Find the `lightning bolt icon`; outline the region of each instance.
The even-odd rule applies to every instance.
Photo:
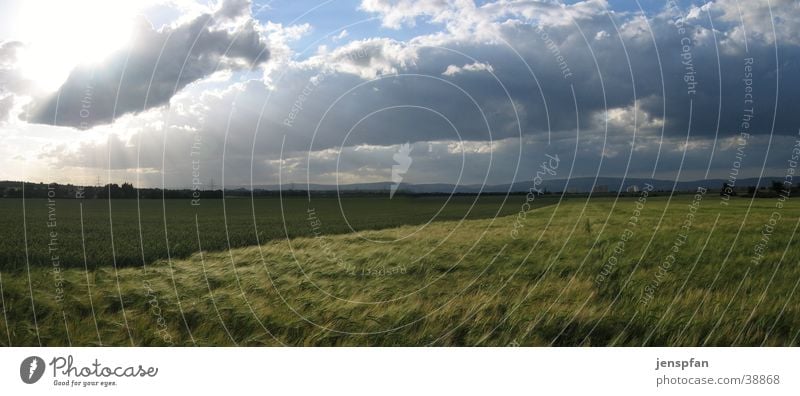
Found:
[[[35,359],[33,359],[30,364],[29,373],[29,379],[31,379],[38,366],[37,360]]]

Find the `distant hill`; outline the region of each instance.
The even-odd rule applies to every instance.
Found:
[[[598,178],[586,177],[580,177],[571,179],[556,179],[543,181],[537,188],[551,192],[566,192],[585,193],[604,188],[609,192],[625,191],[628,187],[636,185],[640,190],[645,184],[653,185],[655,190],[668,191],[695,191],[699,186],[714,190],[720,189],[727,180],[721,179],[712,179],[688,181],[679,181],[639,178],[628,178],[602,177]],[[470,185],[457,185],[443,183],[427,184],[417,184],[401,183],[398,192],[413,193],[475,193],[482,192],[489,193],[526,192],[535,185],[532,181],[520,181],[512,184]],[[392,182],[377,182],[373,183],[360,183],[336,185],[296,183],[280,185],[266,185],[254,186],[254,190],[299,190],[322,191],[363,191],[368,192],[389,191]],[[770,188],[773,181],[783,182],[782,177],[763,177],[759,183],[758,178],[748,178],[736,180],[736,188],[742,188],[753,186]]]

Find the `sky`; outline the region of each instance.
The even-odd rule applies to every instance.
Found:
[[[167,0],[30,0],[0,2],[0,179],[83,184],[131,182],[141,187],[250,186],[308,182],[328,184],[393,181],[401,162],[403,183],[496,184],[532,180],[543,161],[555,156],[561,161],[553,179],[602,176],[694,180],[709,178],[784,176],[800,133],[800,17],[800,0],[698,1],[590,0],[581,1],[443,0],[221,1]]]

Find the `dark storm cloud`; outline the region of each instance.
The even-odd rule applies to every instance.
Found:
[[[317,70],[306,68],[291,71],[276,82],[267,107],[260,120],[266,136],[287,136],[287,147],[317,150],[342,145],[345,133],[366,114],[388,107],[406,105],[429,107],[450,119],[464,140],[481,141],[496,139],[526,135],[575,131],[579,125],[582,132],[604,132],[605,111],[628,110],[627,124],[610,122],[610,134],[656,134],[660,134],[662,124],[666,136],[702,139],[731,136],[741,131],[743,118],[752,109],[746,132],[753,134],[769,134],[775,121],[775,134],[793,134],[800,122],[799,113],[788,110],[800,100],[800,91],[790,88],[800,83],[800,46],[783,36],[769,42],[769,31],[751,37],[746,51],[734,33],[737,25],[720,19],[721,11],[713,7],[708,10],[666,10],[646,20],[634,14],[583,13],[579,19],[558,24],[504,23],[499,30],[503,41],[481,42],[454,39],[441,45],[447,49],[426,45],[424,40],[395,46],[389,39],[382,44],[373,38],[351,47],[341,56],[331,55],[325,60],[338,65],[338,73],[330,76],[305,98],[302,92]],[[359,124],[371,133],[352,133],[346,144],[397,144],[405,142],[452,139],[451,128],[424,116],[408,116],[408,111],[386,111]],[[485,69],[442,75],[449,66],[461,67],[479,61],[489,63],[496,78]],[[288,128],[281,124],[296,100],[303,97],[303,108]],[[319,132],[310,147],[310,133],[318,126]],[[708,17],[717,18],[712,32]],[[513,106],[517,109],[521,124],[517,124]],[[634,124],[634,105],[640,110]],[[488,129],[480,111],[487,115]],[[777,18],[778,29],[785,22]],[[402,54],[412,48],[414,55]],[[788,12],[776,7],[775,13]],[[777,98],[777,115],[773,117]]]
[[[668,134],[684,135],[690,130],[692,136],[713,137],[718,131],[721,136],[729,136],[741,131],[756,134],[793,134],[800,122],[798,114],[789,110],[800,100],[800,92],[789,88],[798,84],[800,49],[794,42],[782,40],[769,42],[751,37],[747,49],[729,42],[731,26],[727,31],[712,31],[708,13],[701,11],[698,16],[684,26],[695,35],[689,47],[684,46],[687,42],[671,18],[664,16],[655,19],[652,23],[664,72],[664,95],[660,95],[660,88],[653,89],[647,82],[647,69],[638,69],[637,82],[642,81],[643,109],[652,114],[664,114]],[[655,50],[635,54],[636,60],[655,58]],[[689,108],[691,103],[693,108],[690,126]],[[762,24],[770,25],[770,20],[763,20]],[[696,86],[691,85],[687,80],[696,82]],[[712,7],[711,16],[717,16]],[[746,127],[742,127],[743,121],[747,121]]]
[[[724,31],[716,31],[716,42],[705,11],[700,11],[697,17],[683,22],[684,33],[677,27],[673,16],[662,14],[647,21],[629,16],[603,14],[568,25],[546,27],[542,30],[528,24],[503,28],[504,36],[522,55],[538,78],[538,85],[523,65],[508,56],[496,55],[492,49],[478,57],[492,60],[496,72],[509,86],[514,95],[529,110],[526,131],[537,134],[543,131],[541,121],[547,118],[543,101],[547,104],[551,127],[556,130],[575,129],[577,125],[570,85],[574,88],[578,102],[580,126],[585,129],[599,126],[591,121],[595,115],[610,109],[639,105],[649,115],[664,120],[666,135],[685,136],[689,128],[689,108],[692,103],[691,137],[712,138],[719,129],[721,137],[739,132],[744,113],[751,108],[757,116],[749,123],[749,133],[766,134],[771,132],[776,100],[778,108],[774,133],[793,134],[800,121],[800,115],[789,110],[800,100],[800,91],[789,88],[798,85],[800,49],[793,41],[771,43],[751,38],[747,51],[730,43],[730,34]],[[571,74],[567,79],[563,78],[555,58],[561,55]],[[752,87],[753,101],[745,103],[746,85]],[[631,132],[635,127],[632,122],[626,129]]]
[[[266,61],[269,53],[253,21],[249,19],[232,31],[218,24],[249,13],[249,2],[238,0],[223,2],[221,10],[214,14],[205,14],[179,26],[156,31],[146,22],[142,20],[130,47],[114,54],[100,65],[94,66],[83,65],[75,68],[57,93],[35,104],[31,111],[31,122],[85,128],[111,122],[113,118],[127,113],[138,112],[168,103],[172,96],[187,85],[220,70],[254,67]]]

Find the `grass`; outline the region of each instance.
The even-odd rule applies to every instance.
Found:
[[[46,266],[2,271],[3,316],[0,320],[0,343],[7,345],[435,345],[571,345],[662,346],[795,345],[800,327],[800,307],[796,290],[800,274],[800,250],[793,234],[800,215],[800,204],[788,201],[771,233],[763,233],[775,209],[776,199],[734,200],[726,207],[710,194],[704,197],[696,211],[690,211],[692,197],[650,197],[637,216],[635,199],[571,199],[563,203],[530,210],[522,220],[514,214],[505,217],[435,222],[424,227],[409,225],[346,234],[276,238],[261,245],[214,252],[196,253],[182,259],[158,259],[144,266],[115,269],[111,264],[88,269],[72,268],[55,273]],[[763,256],[756,264],[751,261],[760,246]],[[509,207],[521,204],[522,197],[511,197]]]

